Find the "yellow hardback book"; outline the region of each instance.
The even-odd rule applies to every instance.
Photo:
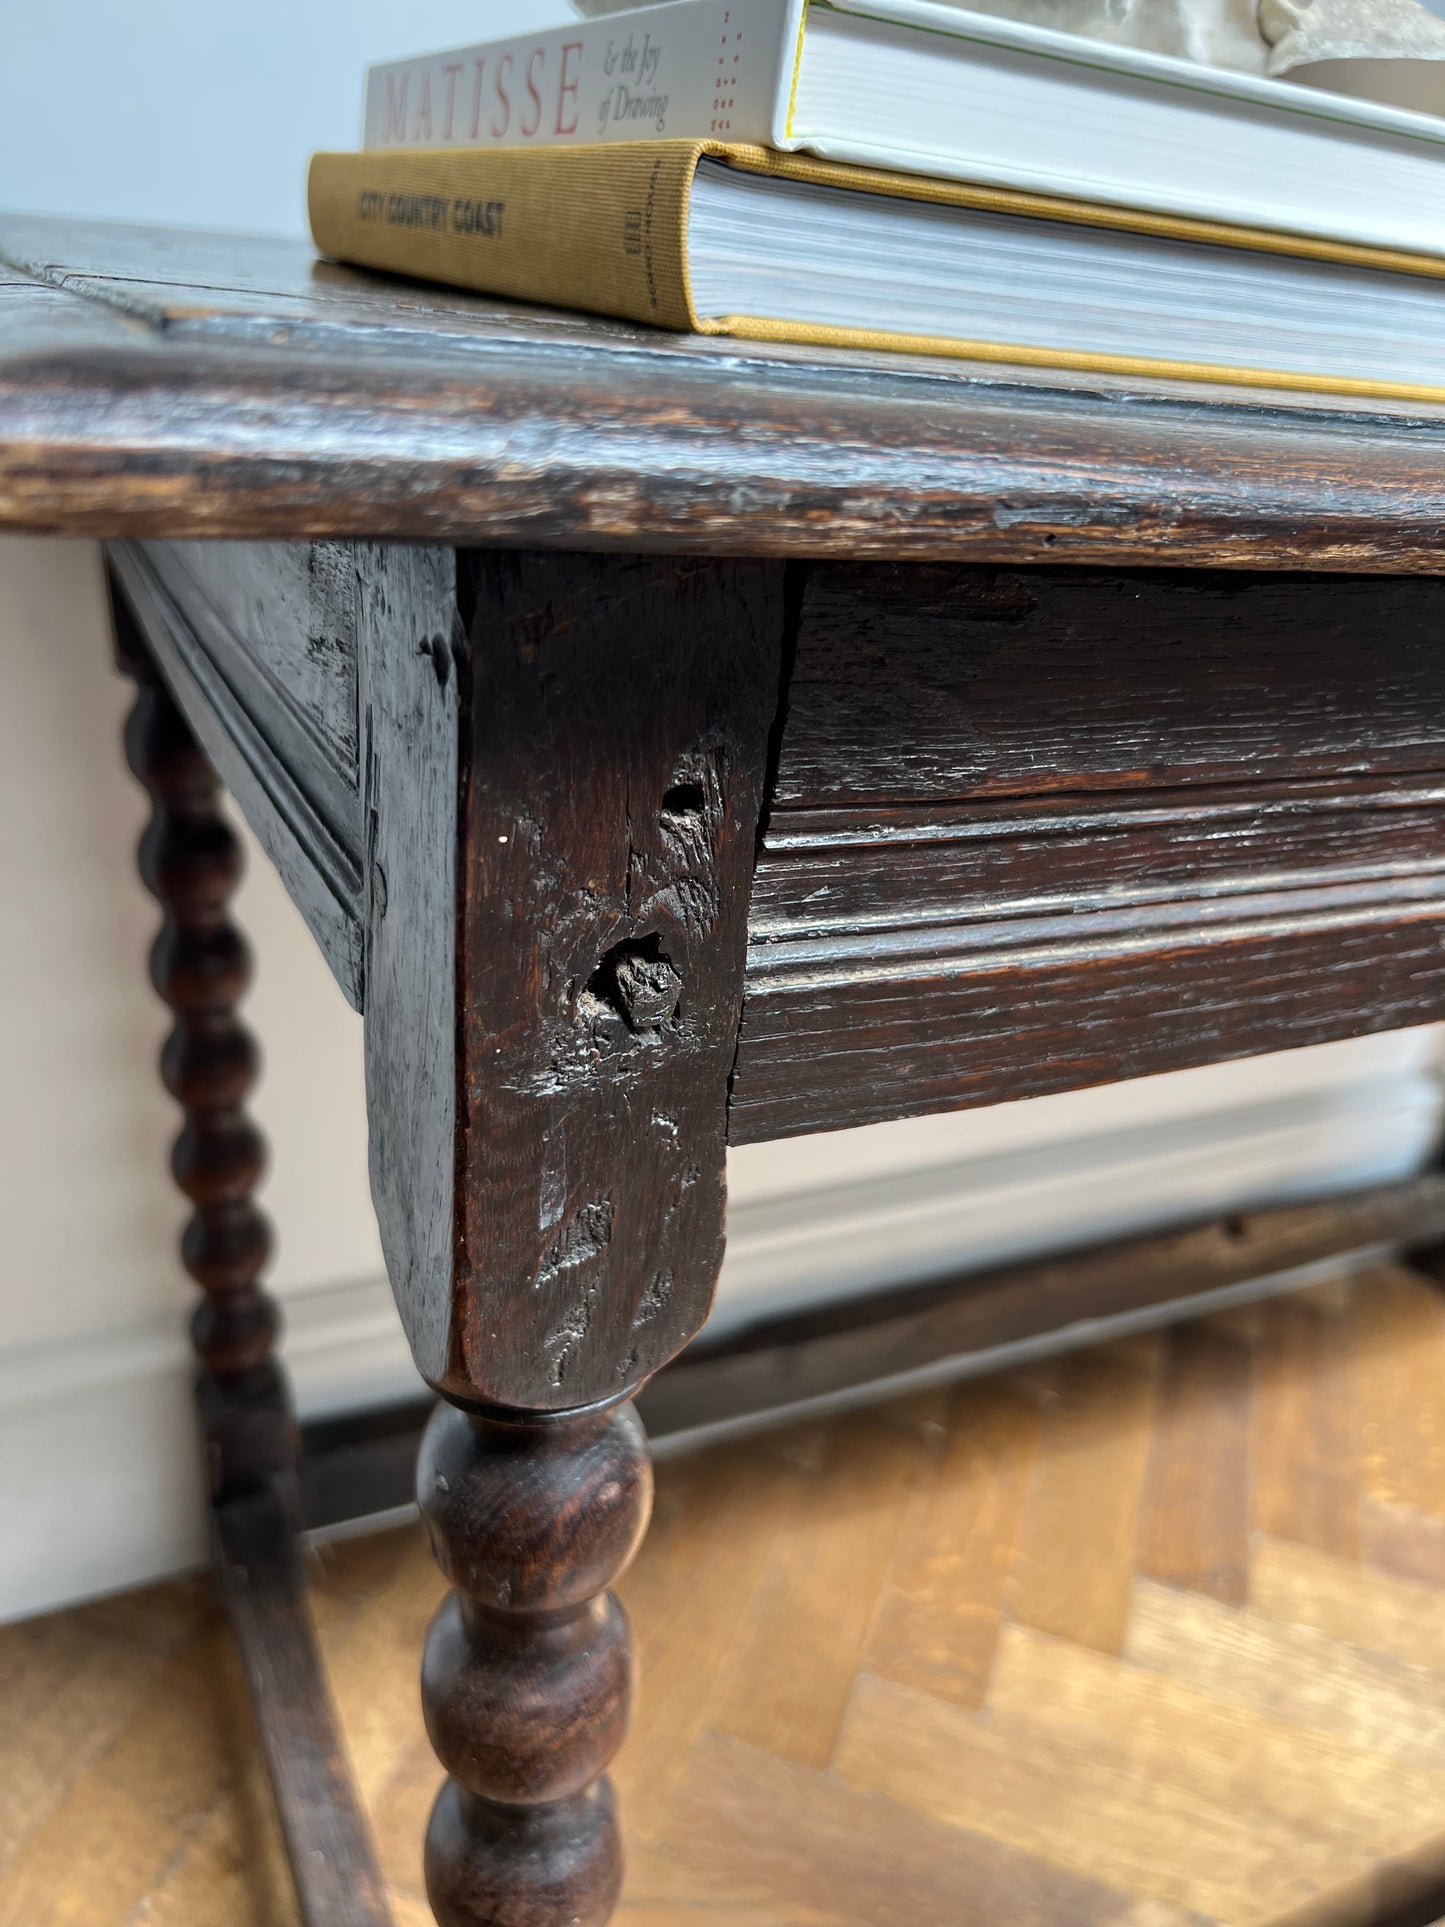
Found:
[[[311,165],[308,208],[317,248],[338,260],[487,293],[701,333],[1368,396],[1445,402],[1445,259],[847,165],[755,147],[704,141],[656,141],[589,146],[317,154]]]

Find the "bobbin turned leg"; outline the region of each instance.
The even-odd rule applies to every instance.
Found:
[[[271,1251],[270,1227],[252,1199],[264,1167],[264,1144],[244,1105],[259,1070],[256,1043],[235,1013],[250,979],[250,951],[227,913],[241,874],[242,850],[220,807],[221,782],[159,679],[129,618],[117,612],[122,665],[140,686],[125,731],[127,761],[152,801],[152,815],[139,847],[139,873],[165,914],[149,960],[152,983],[175,1017],[161,1055],[161,1077],[185,1118],[170,1159],[173,1176],[195,1210],[182,1235],[181,1261],[204,1294],[191,1322],[192,1342],[204,1370],[196,1391],[208,1444],[213,1495],[228,1496],[288,1480],[297,1448],[285,1385],[273,1351],[280,1326],[277,1305],[258,1283]]]
[[[624,1610],[606,1586],[629,1564],[645,1530],[651,1503],[651,1472],[645,1434],[630,1405],[579,1414],[479,1416],[442,1404],[428,1427],[419,1462],[418,1495],[432,1550],[453,1587],[429,1631],[423,1670],[423,1704],[428,1734],[450,1777],[434,1806],[426,1846],[426,1889],[441,1927],[603,1927],[619,1895],[622,1865],[611,1787],[604,1774],[626,1731],[630,1685],[629,1634]]]
[[[413,614],[396,642],[396,610],[427,608],[413,562],[410,592],[393,573],[381,624],[363,645],[370,781],[366,1009],[373,1190],[392,1283],[418,1365],[443,1400],[423,1446],[418,1492],[434,1551],[456,1589],[431,1627],[422,1683],[427,1726],[449,1778],[431,1818],[426,1851],[427,1888],[441,1927],[603,1927],[620,1893],[622,1860],[606,1769],[626,1729],[630,1668],[625,1617],[605,1589],[633,1556],[648,1519],[651,1474],[641,1424],[625,1402],[705,1320],[722,1255],[728,1086],[742,1003],[749,888],[782,652],[782,574],[766,565],[627,557],[473,554],[456,558],[457,619],[446,631]]]
[[[160,1060],[163,1079],[185,1117],[170,1160],[176,1181],[195,1209],[182,1238],[182,1262],[204,1294],[192,1320],[193,1343],[202,1366],[196,1398],[210,1481],[212,1539],[217,1573],[251,1688],[304,1927],[390,1927],[390,1914],[365,1821],[354,1795],[309,1612],[299,1548],[298,1436],[283,1371],[275,1353],[279,1312],[258,1281],[272,1247],[269,1226],[252,1199],[264,1165],[264,1145],[243,1105],[259,1070],[257,1046],[235,1013],[250,976],[250,953],[227,913],[241,870],[241,847],[221,811],[221,782],[157,673],[127,602],[112,592],[118,657],[140,688],[125,730],[128,762],[152,801],[152,816],[139,848],[140,874],[166,914],[151,953],[151,980],[175,1017]]]

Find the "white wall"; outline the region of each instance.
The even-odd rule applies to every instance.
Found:
[[[90,545],[11,540],[0,542],[0,1197],[6,1262],[0,1276],[0,1618],[168,1571],[200,1557],[203,1543],[182,1326],[192,1298],[173,1251],[182,1211],[163,1168],[175,1117],[152,1068],[165,1017],[146,985],[141,961],[157,917],[133,878],[132,849],[145,809],[119,758],[125,688],[109,671],[97,555]],[[1428,1156],[1439,1118],[1431,1033],[1401,1035],[944,1119],[921,1120],[736,1154],[720,1318],[1011,1256],[1234,1205],[1404,1174]],[[0,206],[301,233],[304,162],[312,147],[354,142],[365,61],[566,16],[563,0],[320,0],[197,5],[194,0],[54,0],[5,10]],[[246,1015],[263,1040],[267,1069],[254,1106],[276,1154],[263,1198],[280,1231],[274,1286],[288,1309],[288,1359],[307,1412],[406,1394],[416,1384],[384,1282],[366,1187],[360,1032],[269,869],[255,861],[237,904],[261,963]]]
[[[0,115],[0,208],[292,234],[305,233],[305,163],[314,149],[356,146],[360,137],[362,73],[367,63],[573,18],[566,0],[348,0],[87,0],[7,0],[0,31],[4,110]]]
[[[195,1297],[174,1250],[185,1204],[166,1179],[165,1155],[178,1121],[153,1069],[167,1016],[145,981],[144,957],[159,915],[136,881],[132,851],[146,815],[145,799],[124,768],[118,739],[129,689],[111,669],[97,550],[90,544],[0,540],[0,1190],[5,1259],[0,1285],[0,1616],[181,1565],[199,1548],[195,1455],[186,1418],[186,1363],[175,1343]],[[382,1272],[368,1192],[359,1028],[274,875],[261,860],[250,864],[237,909],[262,958],[247,1016],[264,1039],[267,1069],[254,1107],[276,1155],[263,1197],[285,1241],[279,1281],[289,1302]],[[373,1290],[368,1329],[384,1334],[385,1363],[378,1369],[353,1316],[350,1353],[334,1363],[323,1348],[309,1390],[313,1403],[409,1387],[386,1299]]]
[[[354,146],[359,138],[361,75],[366,63],[562,21],[572,16],[564,0],[336,0],[75,0],[8,0],[0,16],[0,63],[4,105],[0,117],[0,208],[295,234],[304,233],[304,163],[314,148]],[[1426,0],[1444,18],[1445,0]]]
[[[0,1000],[4,1056],[0,1096],[0,1147],[14,1280],[2,1330],[5,1345],[57,1341],[152,1314],[174,1315],[190,1302],[171,1253],[185,1201],[156,1178],[177,1114],[150,1069],[167,1017],[148,985],[143,962],[159,913],[136,881],[133,852],[148,806],[123,765],[119,734],[132,689],[112,670],[97,548],[90,544],[11,540],[0,546],[0,657],[6,665],[0,716]],[[286,1224],[285,1278],[294,1291],[382,1269],[365,1187],[366,1149],[357,1021],[333,987],[326,966],[270,868],[260,859],[249,862],[236,913],[262,955],[248,1016],[267,1041],[266,1073],[255,1108],[278,1156],[266,1186],[269,1206]]]

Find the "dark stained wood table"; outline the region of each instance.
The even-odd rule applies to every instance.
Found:
[[[0,222],[0,527],[104,538],[122,663],[139,685],[127,752],[154,805],[140,866],[164,913],[151,976],[176,1017],[161,1068],[185,1115],[172,1168],[195,1208],[182,1258],[204,1293],[194,1325],[218,1558],[256,1695],[305,1918],[319,1927],[376,1927],[387,1907],[339,1752],[303,1601],[296,1443],[263,1275],[269,1232],[251,1200],[264,1150],[244,1110],[256,1053],[236,1014],[249,960],[227,913],[239,856],[218,799],[229,786],[364,1021],[373,1190],[391,1277],[418,1367],[441,1398],[422,1447],[418,1500],[453,1593],[430,1631],[422,1681],[428,1730],[449,1776],[428,1833],[428,1891],[443,1927],[598,1927],[616,1901],[621,1863],[605,1770],[627,1723],[628,1632],[607,1586],[636,1549],[649,1512],[648,1447],[630,1400],[703,1326],[723,1251],[726,1146],[1068,1088],[1445,1017],[1445,580],[1445,416],[1393,410],[690,340],[367,278],[277,242],[17,219]],[[746,1380],[754,1399],[811,1396],[1019,1335],[1388,1242],[1429,1243],[1445,1232],[1439,1177],[1321,1207],[1265,1213],[986,1280],[953,1281],[682,1359],[647,1396],[669,1424],[724,1415]]]

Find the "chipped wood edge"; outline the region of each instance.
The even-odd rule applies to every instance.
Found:
[[[364,991],[360,889],[355,858],[338,840],[289,770],[279,761],[264,732],[240,702],[223,673],[161,581],[140,544],[107,544],[106,557],[110,574],[138,622],[173,697],[280,876],[353,1009],[361,1009]]]
[[[363,885],[366,956],[365,1062],[371,1187],[391,1286],[418,1369],[431,1380],[443,1373],[450,1327],[455,1179],[457,982],[455,933],[462,717],[467,714],[464,649],[456,618],[456,556],[450,548],[363,545],[355,552],[359,581],[358,645],[366,848]]]

